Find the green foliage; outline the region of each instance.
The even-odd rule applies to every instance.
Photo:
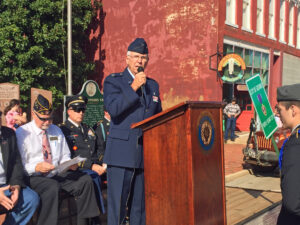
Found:
[[[54,106],[57,107],[63,102],[63,96],[67,91],[67,0],[0,0],[0,83],[5,82],[15,83],[20,85],[21,101],[24,107],[28,108],[30,104],[30,87],[52,90]],[[72,72],[74,81],[73,86],[81,86],[87,78],[93,71],[94,65],[87,61],[83,49],[88,40],[88,36],[86,31],[94,15],[95,11],[91,4],[91,0],[72,0],[72,46],[73,50],[72,55],[73,67]]]

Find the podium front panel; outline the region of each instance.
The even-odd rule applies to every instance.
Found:
[[[199,108],[201,109],[191,111],[191,139],[192,145],[191,152],[193,169],[192,167],[193,175],[193,194],[195,217],[196,224],[225,224],[226,219],[225,210],[224,176],[224,162],[223,158],[224,154],[223,149],[222,122],[222,112],[221,108]],[[202,221],[208,221],[205,223]]]
[[[221,119],[221,109],[220,105],[208,105],[202,106],[200,102],[199,104],[188,105],[182,108],[182,113],[175,112],[177,114],[169,117],[172,119],[165,119],[154,126],[150,124],[149,129],[144,129],[144,157],[145,179],[146,221],[146,225],[201,225],[217,225],[226,223],[225,211],[223,149]]]

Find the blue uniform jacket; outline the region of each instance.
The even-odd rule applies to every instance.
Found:
[[[142,130],[139,128],[131,129],[130,126],[134,123],[141,121],[157,113],[161,112],[161,102],[159,96],[159,85],[155,80],[148,78],[143,90],[143,96],[139,95],[140,90],[136,92],[130,86],[133,81],[133,79],[126,67],[126,69],[121,73],[115,73],[108,76],[104,82],[104,104],[111,117],[111,121],[109,133],[107,140],[104,158],[104,162],[109,165],[133,168],[143,168]]]

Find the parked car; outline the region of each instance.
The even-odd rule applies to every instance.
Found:
[[[271,138],[267,139],[265,137],[263,131],[256,131],[256,128],[254,119],[251,119],[250,127],[250,131],[246,147],[243,149],[244,161],[245,162],[260,168],[264,168],[275,169],[278,165],[278,157],[273,146]],[[273,135],[279,151],[284,141],[290,134],[290,130],[282,128],[278,128],[278,129]]]

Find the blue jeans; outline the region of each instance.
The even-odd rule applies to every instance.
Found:
[[[38,194],[28,187],[24,188],[21,188],[18,199],[17,204],[12,210],[8,212],[5,220],[3,224],[6,225],[12,225],[16,224],[21,225],[26,225],[30,220],[39,204],[39,198]],[[6,196],[10,196],[11,194],[9,190],[6,190],[5,193]]]
[[[234,133],[236,126],[236,118],[232,117],[230,117],[232,118],[228,117],[226,122],[225,137],[224,137],[226,141],[228,138],[228,132],[230,128],[231,130],[231,132],[230,136],[231,140],[234,140],[235,139],[235,135]]]

